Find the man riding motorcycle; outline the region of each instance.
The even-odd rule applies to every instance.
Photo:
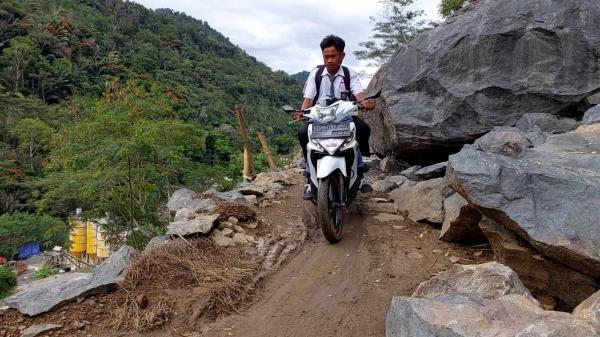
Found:
[[[320,44],[323,57],[324,65],[319,66],[312,70],[308,78],[304,88],[303,101],[302,107],[300,111],[314,106],[318,101],[327,97],[335,98],[343,100],[349,100],[362,101],[365,97],[364,91],[360,83],[358,74],[341,64],[345,56],[344,50],[345,44],[344,40],[337,36],[333,35],[329,35],[322,40]],[[353,121],[356,126],[356,134],[359,145],[360,151],[363,156],[370,156],[369,142],[370,132],[370,128],[364,121],[353,115]],[[307,151],[306,147],[309,140],[308,133],[308,122],[298,131],[298,138],[303,150],[305,160]],[[306,184],[304,191],[304,200],[312,200],[314,196],[310,184]],[[361,103],[364,110],[372,110],[375,106],[374,100],[367,100]],[[295,117],[298,121],[302,116],[302,112],[297,112]]]

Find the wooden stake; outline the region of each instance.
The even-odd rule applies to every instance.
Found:
[[[243,158],[244,163],[243,172],[243,176],[245,180],[249,181],[253,180],[256,175],[256,172],[253,164],[251,152],[250,143],[244,121],[240,105],[236,105],[235,110],[238,121],[240,128],[240,133],[242,138],[243,144],[244,153]]]
[[[258,132],[258,137],[262,147],[262,149],[265,155],[270,169],[274,170],[277,169],[277,166],[273,159],[272,154],[270,149],[265,135],[263,132]]]

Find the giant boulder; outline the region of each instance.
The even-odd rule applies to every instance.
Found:
[[[446,178],[451,187],[487,216],[511,230],[545,256],[580,272],[600,279],[600,232],[597,227],[600,215],[600,128],[595,130],[592,125],[579,128],[573,132],[548,136],[543,144],[534,146],[524,137],[518,137],[518,131],[500,130],[502,134],[491,133],[485,136],[486,142],[479,141],[450,157]]]
[[[436,28],[418,36],[395,54],[375,75],[369,85],[369,91],[383,89],[376,111],[363,115],[373,130],[371,145],[375,152],[389,154],[410,161],[433,162],[445,160],[445,155],[459,151],[463,144],[471,142],[496,126],[514,126],[524,113],[547,113],[556,115],[580,117],[588,106],[586,98],[600,90],[600,19],[600,3],[596,0],[561,1],[535,0],[479,0],[468,6]]]
[[[568,313],[543,311],[534,301],[520,295],[508,295],[492,300],[484,299],[457,294],[451,294],[430,298],[394,297],[387,314],[386,323],[386,337],[538,337],[542,336],[551,337],[598,337],[598,332],[589,322],[578,319]]]

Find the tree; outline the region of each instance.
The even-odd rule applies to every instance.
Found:
[[[376,23],[373,29],[374,33],[369,41],[359,43],[359,45],[365,48],[354,52],[358,59],[371,60],[374,65],[380,65],[386,62],[401,46],[406,44],[413,39],[416,34],[424,30],[426,26],[426,22],[420,19],[424,12],[421,10],[411,10],[407,8],[413,4],[414,0],[383,0],[385,8],[385,13],[381,21],[376,21],[376,18],[371,17],[371,21]]]
[[[451,15],[456,11],[460,9],[465,5],[471,1],[469,0],[443,0],[440,4],[439,9],[440,14],[444,17],[447,17]]]
[[[110,221],[108,228],[110,234],[116,234],[128,229],[132,245],[143,246],[143,237],[136,234],[142,233],[151,236],[161,232],[163,223],[158,217],[157,210],[168,194],[179,181],[180,167],[190,165],[188,157],[204,150],[204,132],[192,124],[175,119],[176,102],[155,85],[145,89],[132,81],[123,86],[116,85],[100,99],[85,99],[79,102],[88,109],[88,115],[74,122],[58,136],[64,140],[53,148],[49,157],[48,191],[45,195],[41,206],[55,205],[59,199],[65,205],[72,206],[70,198],[78,199],[81,207],[92,211],[92,216],[103,216],[108,212]]]
[[[50,141],[53,131],[48,125],[38,118],[22,118],[17,124],[11,132],[16,137],[19,139],[19,148],[23,150],[27,153],[29,160],[31,173],[35,173],[35,159],[46,147]]]

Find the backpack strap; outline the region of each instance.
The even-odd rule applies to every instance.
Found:
[[[313,99],[313,106],[315,105],[320,93],[320,89],[322,77],[325,67],[324,65],[320,65],[318,66],[317,67],[317,71],[315,75],[315,79],[316,93],[315,97]]]
[[[350,72],[348,68],[344,66],[342,66],[342,67],[344,74],[344,81],[345,87],[349,95],[348,100],[352,101],[356,101],[356,99],[353,92],[351,91],[351,87],[350,83],[351,79],[350,76]]]

